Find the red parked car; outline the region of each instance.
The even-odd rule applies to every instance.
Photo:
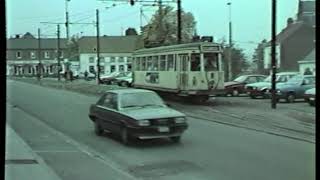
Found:
[[[226,96],[230,95],[233,96],[237,96],[240,94],[246,93],[245,86],[247,84],[259,82],[263,81],[267,76],[258,74],[254,74],[256,75],[243,75],[238,77],[232,81],[224,83],[225,93]]]

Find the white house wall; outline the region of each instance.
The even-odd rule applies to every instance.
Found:
[[[119,66],[122,65],[124,66],[124,71],[128,71],[127,60],[128,57],[131,57],[132,54],[130,53],[101,53],[100,56],[100,61],[103,57],[105,62],[100,62],[100,66],[104,66],[105,68],[105,73],[103,74],[109,74],[111,70],[111,65],[115,65],[116,69],[115,70],[117,73],[119,70]],[[80,54],[80,58],[79,71],[82,72],[88,71],[89,73],[89,67],[92,66],[93,66],[95,71],[97,71],[97,58],[96,53],[82,53],[84,54]],[[115,57],[115,62],[110,62],[111,57]],[[122,57],[123,57],[124,61],[123,62],[119,62],[119,58]],[[90,57],[94,57],[94,61],[92,62],[90,62]]]
[[[298,62],[299,64],[299,72],[302,74],[304,74],[305,71],[308,67],[313,73],[314,76],[316,72],[316,70],[315,61],[303,61],[301,62],[302,61]]]

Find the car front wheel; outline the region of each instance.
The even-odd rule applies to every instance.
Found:
[[[287,103],[293,103],[295,100],[295,95],[293,93],[289,93],[286,98]]]
[[[171,140],[175,143],[179,143],[181,140],[181,136],[176,136],[174,137],[170,137]]]
[[[95,134],[99,136],[101,136],[102,135],[104,130],[103,129],[100,124],[96,121],[94,122],[95,128]]]

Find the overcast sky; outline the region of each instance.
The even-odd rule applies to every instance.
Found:
[[[229,8],[226,3],[231,2],[231,14],[233,33],[233,40],[238,47],[243,49],[250,60],[254,49],[257,45],[255,43],[260,42],[264,39],[270,40],[271,34],[271,4],[272,0],[181,0],[183,11],[192,12],[197,22],[197,31],[199,35],[205,35],[214,36],[215,41],[224,38],[228,40]],[[54,22],[65,23],[65,0],[6,0],[6,8],[7,32],[8,36],[29,32],[37,36],[37,28],[41,28],[41,33],[49,37],[56,37],[56,25],[50,24],[42,24],[39,22]],[[104,8],[112,6],[113,2],[102,2],[98,0],[72,0],[68,3],[69,9],[70,22],[90,23],[95,21],[96,8],[100,9],[100,35],[121,35],[127,27],[135,27],[139,32],[140,24],[140,4],[138,3],[134,6],[130,6],[128,2],[117,3],[113,8]],[[296,18],[298,6],[298,0],[277,0],[277,32],[280,32],[286,25],[287,18],[291,17]],[[70,34],[89,35],[95,35],[96,31],[94,25],[70,25]],[[141,19],[144,26],[151,17],[151,14],[157,9],[154,7],[143,7],[145,16]],[[61,37],[65,37],[65,25],[61,25]],[[176,7],[176,3],[169,3],[173,6]]]

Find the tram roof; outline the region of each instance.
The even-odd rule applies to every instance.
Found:
[[[145,48],[134,51],[134,54],[138,54],[144,52],[149,53],[161,51],[167,51],[182,50],[186,50],[190,49],[191,50],[195,48],[199,49],[200,46],[216,46],[220,47],[221,45],[217,43],[207,42],[193,42],[195,43],[190,43],[180,44],[164,46],[157,47],[151,48]],[[219,51],[221,50],[219,47]]]

